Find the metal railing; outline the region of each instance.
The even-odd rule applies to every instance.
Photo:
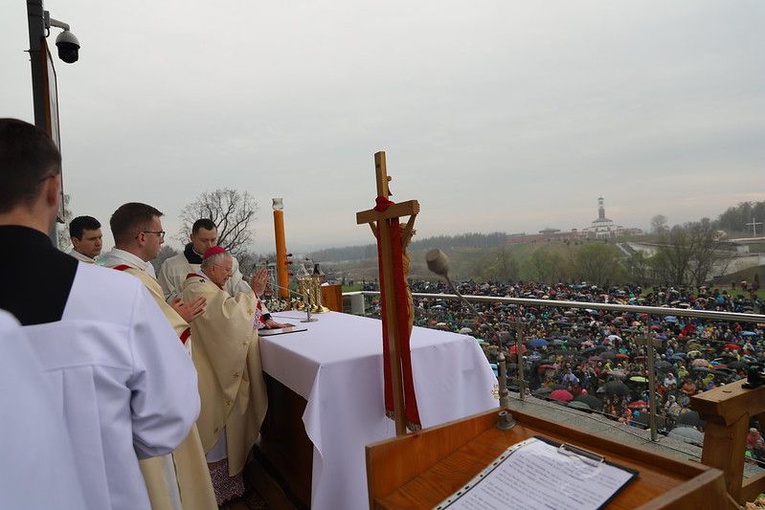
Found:
[[[583,309],[637,314],[644,317],[659,316],[669,316],[693,318],[711,321],[720,321],[746,323],[765,323],[765,315],[752,313],[744,313],[669,307],[665,306],[648,306],[597,302],[487,296],[465,295],[466,300],[481,303],[498,303],[520,305],[528,307],[543,307],[563,309]],[[649,425],[652,440],[657,441],[657,415],[655,397],[656,382],[655,378],[657,371],[653,366],[655,357],[654,349],[656,341],[652,339],[647,320],[643,320],[644,328],[641,345],[646,348],[646,370],[649,381]],[[516,334],[516,354],[518,358],[517,381],[520,399],[523,400],[525,380],[522,367],[521,344],[525,344],[522,327]],[[459,300],[459,296],[451,294],[411,293],[414,299],[446,300]],[[352,299],[363,299],[368,296],[380,295],[378,291],[356,291],[342,294]],[[515,317],[516,327],[524,323],[524,317]],[[358,313],[360,307],[357,302],[355,310],[350,313]],[[479,316],[474,319],[484,321]]]
[[[577,301],[568,301],[545,299],[519,298],[491,296],[463,295],[469,301],[495,303],[505,303],[521,305],[570,308],[602,310],[654,315],[670,315],[697,318],[720,321],[735,321],[753,323],[765,323],[765,315],[760,314],[701,310],[686,308],[673,308],[661,306],[649,306]],[[412,297],[455,300],[459,299],[458,295],[450,294],[412,293]],[[343,296],[363,295],[361,296],[380,295],[379,291],[358,291],[343,293]]]

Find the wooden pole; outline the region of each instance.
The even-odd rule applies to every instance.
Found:
[[[400,360],[399,354],[400,350],[399,346],[400,342],[397,326],[397,305],[393,288],[394,279],[390,232],[385,221],[379,222],[377,228],[381,250],[382,279],[389,285],[384,297],[387,313],[386,320],[389,339],[389,357],[390,361],[394,408],[394,416],[396,432],[398,436],[406,434],[406,423],[404,413],[404,401]],[[385,152],[378,152],[374,154],[375,161],[377,192],[378,196],[389,197],[389,192]]]

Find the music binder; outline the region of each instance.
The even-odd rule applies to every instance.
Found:
[[[600,455],[570,444],[556,442],[548,438],[536,436],[511,446],[462,488],[435,507],[435,510],[475,510],[487,508],[527,509],[550,508],[589,510],[602,508],[632,480],[638,475],[637,471],[610,462]]]

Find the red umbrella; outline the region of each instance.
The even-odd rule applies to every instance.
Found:
[[[550,393],[549,398],[558,401],[567,402],[572,401],[574,397],[572,393],[567,390],[563,389],[557,389]]]
[[[614,356],[617,358],[622,359],[627,359],[630,357],[626,354],[622,353],[618,353]]]
[[[515,354],[517,354],[517,345],[513,345],[510,349],[509,352]],[[527,348],[525,346],[521,345],[521,354],[525,353],[527,352]]]
[[[626,406],[633,409],[638,408],[647,408],[649,404],[643,400],[637,400],[639,401],[632,402]]]
[[[730,343],[726,344],[724,346],[725,349],[733,349],[740,350],[742,347],[736,344]]]

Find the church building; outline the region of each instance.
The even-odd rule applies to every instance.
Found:
[[[604,197],[598,197],[598,218],[593,221],[590,226],[583,229],[583,233],[588,237],[593,237],[596,239],[609,239],[621,235],[623,230],[622,226],[617,225],[610,219],[605,216]]]

